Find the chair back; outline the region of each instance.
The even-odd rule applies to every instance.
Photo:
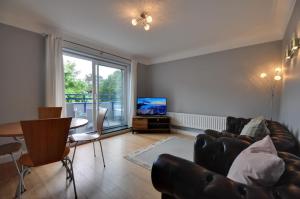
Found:
[[[38,166],[55,162],[62,160],[66,146],[66,144],[72,118],[55,118],[53,119],[34,120],[28,121],[21,121],[21,124],[28,152],[29,155],[34,165],[34,166]]]
[[[97,117],[97,130],[100,135],[102,134],[103,128],[104,119],[105,119],[108,109],[106,108],[99,107],[99,111]]]
[[[44,119],[55,118],[59,118],[61,117],[62,107],[39,107],[38,109],[38,113],[39,119]]]

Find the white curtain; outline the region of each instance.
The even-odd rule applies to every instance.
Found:
[[[132,127],[132,119],[136,114],[136,107],[137,89],[137,69],[138,65],[137,61],[133,60],[132,59],[131,63],[129,79],[129,91],[128,110],[129,108],[128,115],[128,127]]]
[[[62,43],[62,39],[53,35],[48,35],[46,39],[46,106],[59,106],[63,107],[62,115],[65,116],[65,103],[64,82],[64,69],[63,64]]]

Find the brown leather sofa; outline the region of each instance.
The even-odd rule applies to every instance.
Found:
[[[152,178],[152,182],[155,188],[162,193],[162,199],[257,199],[300,199],[300,158],[292,153],[284,152],[277,153],[285,162],[286,170],[277,183],[271,187],[266,187],[250,186],[235,182],[226,177],[232,163],[239,153],[253,143],[257,139],[239,135],[243,125],[247,123],[244,119],[240,120],[233,120],[229,119],[226,130],[230,130],[235,132],[229,134],[228,132],[222,133],[224,136],[218,135],[214,135],[218,132],[210,131],[206,134],[197,136],[194,148],[194,162],[188,161],[171,155],[165,154],[161,155],[153,165],[151,174]],[[285,127],[276,122],[267,121],[271,132],[271,136],[275,144],[277,149],[281,149],[298,154],[298,144],[296,139],[289,133]],[[284,146],[287,142],[288,146]]]
[[[204,158],[198,158],[197,164],[171,155],[165,154],[161,155],[153,165],[151,174],[152,178],[152,182],[155,188],[162,193],[162,199],[300,199],[300,158],[292,154],[285,152],[279,152],[279,156],[285,161],[286,169],[278,182],[272,187],[267,187],[249,186],[229,180],[226,176],[233,161],[240,152],[252,143],[234,138],[214,138],[207,135],[203,135],[209,137],[207,140],[211,140],[215,144],[211,145],[203,145]]]
[[[283,125],[278,122],[274,121],[267,120],[267,126],[270,131],[270,136],[275,146],[278,151],[288,152],[293,154],[298,155],[300,154],[299,145],[297,140],[291,132]],[[222,132],[220,132],[212,130],[206,130],[205,132],[206,134],[216,138],[223,137],[229,137],[233,138],[233,137],[248,141],[252,143],[257,141],[261,139],[260,137],[251,137],[243,135],[240,135],[241,132],[243,128],[251,119],[239,118],[231,117],[227,117],[226,126],[226,130]],[[197,137],[201,137],[201,134],[200,136]]]

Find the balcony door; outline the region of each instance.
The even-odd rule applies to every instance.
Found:
[[[125,74],[126,68],[117,65],[101,63],[96,63],[96,88],[97,98],[96,96],[97,105],[96,109],[98,110],[99,107],[103,107],[108,109],[108,110],[104,124],[104,128],[108,129],[122,126],[126,125],[126,93],[125,88],[126,90],[126,76]]]
[[[116,128],[125,127],[127,123],[126,112],[126,98],[127,78],[126,74],[127,70],[125,66],[122,66],[79,55],[70,53],[64,53],[63,57],[65,76],[65,94],[67,115],[71,117],[85,118],[89,121],[88,125],[77,130],[76,133],[87,131],[96,130],[96,116],[100,106],[108,109],[108,111],[104,121],[104,129],[108,132]]]

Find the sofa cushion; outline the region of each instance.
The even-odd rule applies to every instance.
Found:
[[[262,116],[259,117],[251,119],[251,121],[244,126],[240,135],[246,135],[252,137],[262,138],[271,133],[267,127],[266,122]]]
[[[228,173],[227,177],[234,181],[249,185],[267,186],[268,187],[274,185],[278,181],[285,170],[285,164],[283,160],[278,157],[276,149],[269,135],[265,137],[265,138],[261,140],[254,143],[240,153],[233,162]]]

